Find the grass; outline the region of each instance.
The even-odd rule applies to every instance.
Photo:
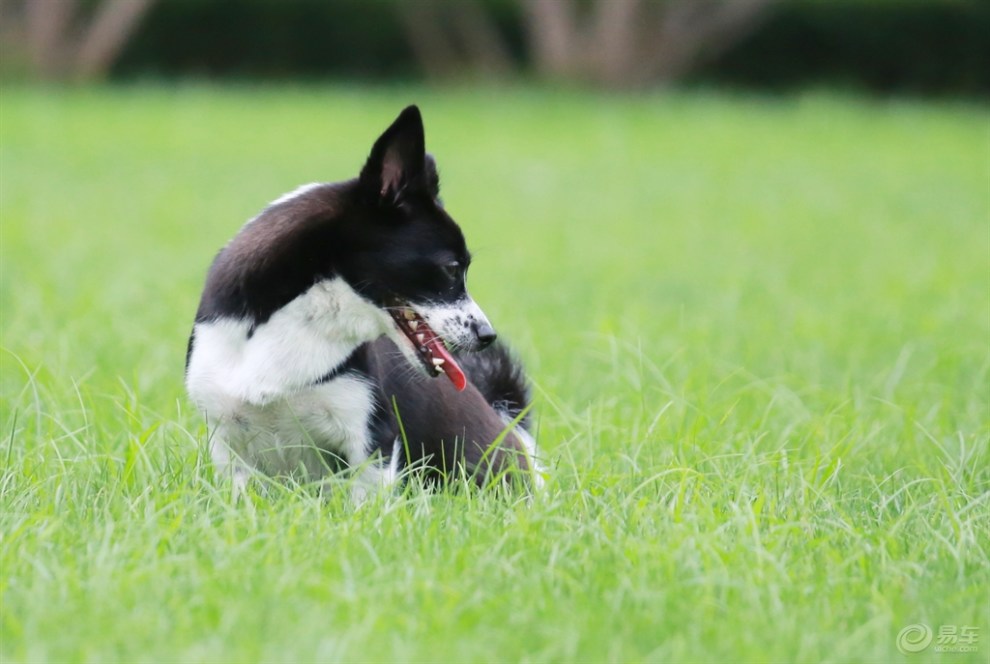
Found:
[[[870,102],[818,92],[773,100],[695,91],[665,96],[611,97],[521,89],[264,89],[192,87],[81,90],[4,89],[0,104],[0,219],[2,223],[0,465],[0,658],[4,661],[674,661],[987,662],[990,651],[990,127],[986,107],[918,102]],[[424,108],[429,146],[441,166],[446,206],[462,224],[476,257],[470,281],[474,296],[527,362],[535,382],[540,439],[551,467],[547,490],[532,501],[474,490],[432,496],[414,487],[355,510],[340,491],[321,501],[307,487],[281,486],[238,505],[210,470],[203,425],[182,394],[185,341],[205,270],[216,249],[267,201],[303,182],[353,177],[379,131],[412,99]],[[978,628],[974,653],[901,655],[895,643],[899,630],[915,623]]]

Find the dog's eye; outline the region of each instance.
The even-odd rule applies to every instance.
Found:
[[[461,264],[456,261],[452,261],[441,266],[441,269],[447,279],[451,281],[455,281],[459,279],[461,271]]]

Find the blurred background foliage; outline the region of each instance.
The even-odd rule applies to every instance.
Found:
[[[990,1],[973,0],[0,0],[0,73],[4,80],[115,80],[191,78],[261,80],[333,80],[439,81],[535,79],[614,89],[654,88],[677,83],[736,86],[768,90],[827,85],[887,93],[988,96],[990,89]]]

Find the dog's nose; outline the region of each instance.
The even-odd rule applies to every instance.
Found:
[[[497,334],[491,325],[487,322],[483,322],[479,323],[474,323],[473,328],[480,348],[484,348],[488,346],[496,340]]]

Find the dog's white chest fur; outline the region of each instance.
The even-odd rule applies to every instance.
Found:
[[[367,424],[373,402],[367,382],[350,376],[342,376],[323,384],[298,391],[262,405],[242,404],[234,413],[214,422],[217,436],[222,439],[229,454],[266,474],[274,476],[291,475],[301,478],[316,479],[323,477],[330,467],[324,452],[330,452],[352,462],[366,458]]]
[[[194,402],[204,412],[215,440],[214,457],[236,466],[240,460],[271,475],[304,473],[310,477],[322,477],[327,465],[319,450],[334,452],[353,464],[365,459],[368,440],[367,424],[373,404],[370,385],[359,377],[344,375],[322,383],[320,379],[341,365],[358,345],[388,332],[392,324],[384,313],[360,297],[340,278],[317,283],[254,329],[250,320],[223,318],[195,324],[194,342],[187,373],[187,389]]]

